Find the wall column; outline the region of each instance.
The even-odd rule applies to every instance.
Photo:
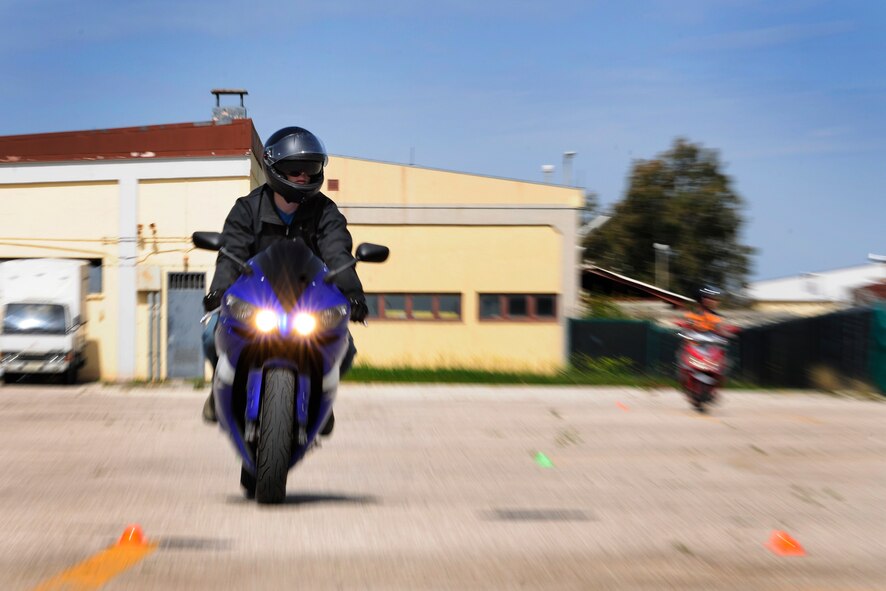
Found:
[[[118,272],[118,318],[117,381],[128,381],[134,379],[136,364],[136,312],[137,300],[136,277],[137,251],[137,221],[138,179],[130,177],[119,179],[120,198],[119,217]]]

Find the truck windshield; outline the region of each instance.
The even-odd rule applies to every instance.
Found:
[[[7,334],[66,334],[65,310],[63,306],[54,304],[18,303],[7,304],[3,325],[3,331]]]

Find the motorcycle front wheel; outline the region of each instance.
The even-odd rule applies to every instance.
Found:
[[[281,503],[285,498],[289,462],[292,454],[295,401],[295,376],[293,371],[283,368],[275,368],[267,371],[263,380],[258,441],[256,452],[256,463],[255,498],[258,503],[269,504]]]
[[[713,391],[711,387],[705,384],[698,384],[698,390],[691,395],[691,401],[694,408],[698,413],[705,413],[707,410],[706,405],[710,404],[713,400],[712,391]]]

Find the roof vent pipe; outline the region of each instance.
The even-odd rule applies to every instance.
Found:
[[[221,124],[228,123],[232,120],[237,119],[243,119],[247,118],[247,114],[243,97],[249,93],[244,89],[214,89],[210,92],[216,97],[216,105],[212,111],[212,121]],[[220,99],[222,95],[239,95],[241,105],[237,106],[232,105],[226,106],[221,106]]]

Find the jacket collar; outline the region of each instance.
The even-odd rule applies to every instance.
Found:
[[[267,184],[264,184],[261,189],[259,213],[261,223],[269,223],[279,225],[285,225],[278,215],[274,201],[273,192]]]
[[[260,205],[259,209],[260,221],[263,223],[270,223],[280,225],[286,225],[279,216],[275,205],[273,192],[269,186],[266,184],[261,187]],[[306,218],[310,216],[312,208],[308,201],[299,205],[295,213],[293,220]]]

